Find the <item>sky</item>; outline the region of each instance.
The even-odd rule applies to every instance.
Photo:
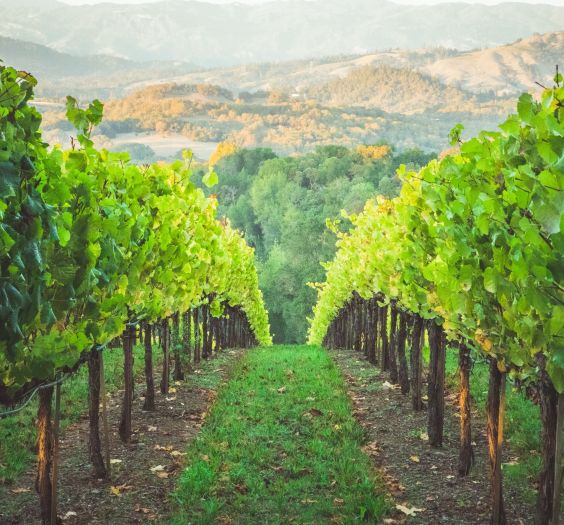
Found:
[[[440,3],[444,1],[459,3],[459,2],[472,3],[495,4],[502,3],[515,0],[390,0],[396,3],[408,4],[415,5]],[[125,4],[134,4],[145,3],[157,0],[62,0],[63,2],[74,5],[103,3],[107,2]],[[200,0],[204,1],[221,4],[233,3],[237,1],[241,3],[256,4],[264,3],[273,0]],[[524,1],[524,3],[538,3],[564,6],[564,0],[516,0],[518,1]]]

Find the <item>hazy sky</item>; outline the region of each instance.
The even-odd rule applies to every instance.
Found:
[[[564,0],[390,0],[396,3],[411,4],[430,4],[439,3],[442,1],[475,3],[492,4],[503,3],[509,1],[523,1],[526,3],[540,3],[564,6]],[[125,4],[145,3],[158,0],[60,0],[66,3],[75,5],[84,4],[94,4],[107,2]],[[264,3],[271,0],[201,0],[219,4],[232,3],[236,1],[243,3],[256,4]]]

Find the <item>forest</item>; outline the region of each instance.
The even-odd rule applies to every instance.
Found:
[[[289,157],[279,157],[269,149],[237,149],[234,145],[222,144],[211,159],[219,178],[219,184],[208,191],[202,183],[203,190],[218,196],[218,215],[229,218],[232,225],[243,233],[248,243],[255,248],[260,285],[269,314],[274,340],[281,343],[299,343],[305,340],[309,317],[316,297],[315,290],[307,285],[321,280],[324,275],[322,263],[331,259],[335,252],[335,234],[326,227],[326,221],[339,222],[339,230],[346,231],[351,225],[347,215],[361,212],[367,199],[376,194],[391,198],[398,194],[401,185],[395,171],[402,163],[416,170],[436,156],[417,150],[396,151],[389,145],[384,143],[351,149],[341,146],[319,146],[313,153]],[[196,170],[194,178],[196,183],[205,172]]]

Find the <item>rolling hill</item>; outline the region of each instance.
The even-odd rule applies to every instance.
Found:
[[[548,84],[555,71],[555,64],[564,64],[564,31],[537,35],[504,46],[461,54],[455,57],[448,57],[437,61],[424,67],[424,71],[451,85],[463,86],[467,90],[475,92],[494,91],[500,95],[513,94],[533,88],[536,81]]]
[[[279,89],[298,92],[311,91],[312,86],[319,87],[326,83],[336,88],[340,85],[338,80],[345,78],[356,70],[368,68],[378,69],[383,66],[404,70],[413,70],[469,93],[485,96],[514,96],[523,91],[536,89],[535,81],[550,84],[557,63],[564,60],[564,30],[533,36],[505,45],[482,50],[463,51],[441,48],[414,50],[397,49],[361,55],[340,56],[317,59],[272,63],[253,64],[233,67],[194,71],[184,75],[178,75],[165,80],[188,84],[209,83],[223,86],[235,92]],[[151,83],[144,81],[129,87],[135,89]]]
[[[564,7],[538,4],[508,3],[493,5],[454,3],[443,3],[439,5],[412,5],[396,4],[386,0],[276,0],[258,5],[238,3],[217,4],[195,1],[168,0],[131,5],[106,3],[73,6],[52,0],[0,0],[2,19],[1,31],[4,35],[48,46],[59,51],[81,55],[107,54],[139,61],[160,60],[178,60],[206,67],[318,57],[345,53],[366,54],[376,50],[395,48],[412,49],[440,46],[465,50],[501,45],[540,32],[558,31],[564,27]]]
[[[188,72],[194,69],[190,64],[175,62],[137,62],[108,55],[94,55],[82,57],[67,53],[63,53],[42,45],[3,36],[0,36],[0,58],[6,64],[33,73],[39,80],[38,94],[42,96],[59,96],[71,94],[92,98],[96,96],[104,98],[120,95],[125,87],[138,81],[155,82],[163,78]]]

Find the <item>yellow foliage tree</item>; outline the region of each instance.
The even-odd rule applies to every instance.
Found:
[[[385,145],[361,145],[357,146],[356,150],[362,157],[366,159],[377,160],[381,159],[387,156],[391,153],[391,149],[389,145],[383,144]]]
[[[219,143],[215,150],[210,157],[208,162],[210,167],[215,166],[222,158],[233,154],[237,152],[238,148],[235,144],[227,141]]]

